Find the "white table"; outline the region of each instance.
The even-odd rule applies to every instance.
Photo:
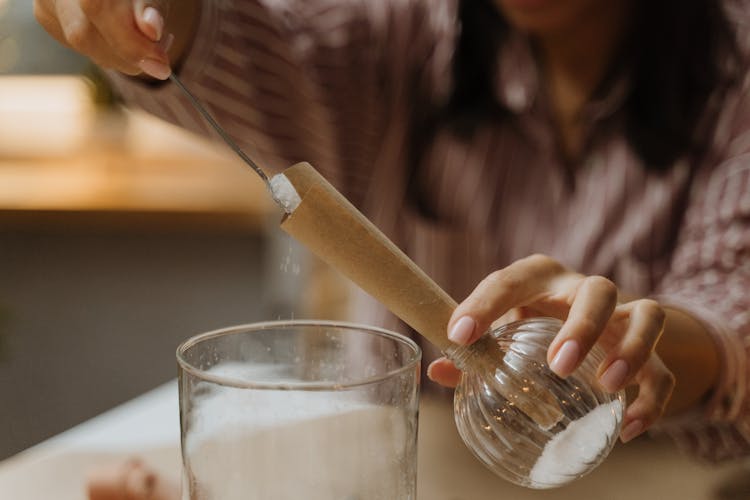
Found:
[[[142,456],[159,471],[177,478],[180,466],[178,397],[176,381],[172,381],[39,444],[0,463],[0,500],[81,500],[85,498],[85,479],[88,469],[108,461],[118,461],[131,456]]]
[[[463,446],[452,423],[452,412],[449,401],[434,396],[423,398],[420,415],[418,486],[419,500],[525,500],[529,499],[586,500],[628,500],[638,498],[649,500],[702,500],[749,499],[748,490],[735,496],[718,497],[716,491],[735,481],[750,478],[750,470],[739,463],[714,467],[701,466],[680,455],[668,441],[641,439],[627,446],[619,446],[602,466],[589,476],[565,488],[548,491],[536,491],[515,487],[494,476],[480,465]],[[172,381],[0,463],[0,500],[83,500],[86,470],[107,461],[116,461],[137,455],[161,472],[178,479],[180,466],[177,385]]]

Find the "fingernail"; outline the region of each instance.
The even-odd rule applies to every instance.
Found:
[[[566,376],[573,372],[578,362],[580,355],[580,348],[578,342],[574,340],[566,340],[560,348],[550,364],[550,367],[553,372],[562,377]]]
[[[623,443],[627,443],[629,441],[633,439],[642,433],[644,429],[644,425],[642,420],[635,420],[631,422],[621,431],[620,438]]]
[[[143,11],[142,17],[144,22],[150,25],[154,30],[156,34],[156,41],[162,40],[162,36],[164,27],[164,21],[162,16],[155,8],[151,7],[146,7]]]
[[[168,65],[156,60],[152,59],[143,59],[139,64],[140,69],[145,73],[157,79],[166,80],[171,75],[171,70]]]
[[[426,372],[427,378],[433,381],[434,381],[433,374],[433,370],[434,362],[428,365]]]
[[[457,344],[462,345],[466,344],[472,336],[476,327],[476,322],[471,317],[463,316],[455,323],[448,335],[449,340]]]
[[[627,377],[629,370],[627,362],[621,359],[619,359],[612,363],[602,375],[599,379],[600,383],[604,389],[611,393],[613,393],[620,389]]]
[[[435,370],[438,363],[441,358],[438,359],[429,364],[427,369],[426,374],[429,379],[433,381],[436,381],[434,377]]]

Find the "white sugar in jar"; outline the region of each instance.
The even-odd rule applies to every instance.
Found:
[[[546,362],[547,349],[562,325],[559,320],[550,318],[534,318],[505,325],[489,333],[480,341],[496,344],[502,354],[492,373],[464,372],[455,393],[454,402],[455,421],[462,438],[477,458],[498,475],[519,485],[539,489],[558,487],[582,477],[598,466],[610,452],[619,434],[625,405],[624,391],[610,395],[599,386],[596,379],[597,368],[604,359],[603,351],[595,346],[575,372],[563,380],[552,372]],[[540,425],[538,416],[552,414],[560,416],[550,425]]]

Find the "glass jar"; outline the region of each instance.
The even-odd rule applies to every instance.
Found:
[[[417,421],[421,349],[411,340],[383,329],[346,323],[294,320],[250,324],[206,333],[189,339],[178,348],[184,498],[192,500],[274,500],[387,499],[414,500],[416,496]]]
[[[561,321],[551,318],[534,318],[504,325],[488,333],[472,346],[461,346],[446,353],[460,367],[466,367],[454,395],[455,421],[462,439],[478,459],[499,476],[522,486],[539,489],[561,486],[589,473],[607,457],[619,435],[625,403],[624,391],[611,395],[598,385],[596,378],[597,368],[604,359],[604,352],[596,345],[575,372],[563,380],[552,372],[546,361],[548,347],[562,325]],[[488,359],[494,360],[493,366],[488,366]]]

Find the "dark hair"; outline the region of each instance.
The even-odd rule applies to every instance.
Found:
[[[630,65],[631,89],[624,102],[625,132],[628,141],[647,167],[653,169],[665,169],[683,154],[699,151],[704,147],[698,126],[711,94],[731,83],[737,72],[739,56],[734,28],[729,21],[721,0],[634,0],[633,25],[617,64],[626,63]],[[503,116],[504,111],[494,98],[493,85],[498,51],[509,27],[492,0],[460,0],[459,17],[461,28],[453,66],[454,91],[446,107],[440,112],[438,122],[452,124],[458,131],[465,131],[479,119],[496,119]]]

